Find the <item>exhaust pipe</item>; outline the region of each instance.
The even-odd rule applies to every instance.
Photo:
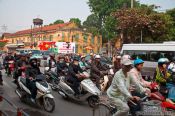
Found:
[[[61,91],[58,91],[59,94],[65,97],[67,97],[65,93]]]

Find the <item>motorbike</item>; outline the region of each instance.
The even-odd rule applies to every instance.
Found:
[[[150,99],[153,100],[157,100],[161,101],[161,104],[162,108],[175,110],[175,105],[171,103],[166,101],[166,99],[159,91],[160,88],[159,87],[157,83],[156,82],[152,82],[154,83],[151,83],[151,88],[150,86],[151,92],[151,94]]]
[[[58,88],[58,84],[60,79],[58,78],[62,75],[63,77],[63,75],[66,76],[67,74],[68,69],[66,69],[62,70],[62,74],[58,74],[56,68],[51,68],[50,72],[49,70],[48,72],[49,68],[50,67],[45,67],[45,69],[44,73],[46,76],[46,80],[49,84],[51,86],[52,90],[57,90]]]
[[[53,95],[51,93],[51,88],[45,80],[44,82],[43,76],[45,75],[40,75],[36,76],[36,79],[32,80],[36,82],[37,91],[37,95],[35,100],[35,102],[36,100],[35,105],[45,108],[43,109],[48,112],[53,112],[53,111],[55,108],[55,104]],[[23,77],[21,76],[18,78],[19,88],[16,89],[16,92],[22,102],[26,102],[30,101],[32,104],[30,97],[31,99],[31,93],[30,91],[27,87],[26,83],[26,79]]]
[[[73,89],[71,88],[72,84],[73,83],[68,82],[65,76],[61,76],[60,79],[58,86],[59,87],[58,92],[63,98],[68,99],[68,98],[78,101],[88,101],[88,103],[90,107],[94,107],[99,101],[99,95],[101,95],[101,92],[96,86],[89,78],[85,78],[81,81],[80,86],[80,92],[81,94],[77,96],[75,96],[75,93]],[[85,74],[84,72],[85,76],[87,73]]]
[[[105,70],[103,78],[100,79],[100,83],[101,91],[104,92],[105,92],[110,85],[111,85],[112,79],[114,75],[113,69],[110,69],[106,71]]]

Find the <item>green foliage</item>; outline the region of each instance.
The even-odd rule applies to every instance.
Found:
[[[123,9],[116,11],[113,15],[117,20],[118,22],[117,29],[123,32],[125,32],[125,41],[130,42],[140,42],[141,31],[142,31],[144,42],[160,42],[170,40],[172,39],[172,37],[170,33],[170,31],[172,28],[173,24],[171,16],[168,15],[164,13],[159,13],[152,10],[152,13],[149,7],[147,8],[139,8],[127,9]]]
[[[73,22],[74,23],[78,26],[81,27],[81,20],[78,18],[71,18],[69,22]]]
[[[60,24],[64,23],[64,21],[59,19],[60,20],[56,20],[53,24]]]
[[[7,43],[8,42],[0,42],[0,48],[3,48]]]

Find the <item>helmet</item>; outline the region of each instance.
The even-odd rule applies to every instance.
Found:
[[[31,64],[33,60],[37,61],[37,58],[30,58],[29,61],[30,65]]]
[[[159,66],[160,65],[168,63],[170,61],[166,58],[160,58],[158,61]]]
[[[82,54],[81,59],[86,57],[83,55]]]
[[[131,59],[130,55],[123,55],[121,58],[121,64],[123,64],[123,61],[127,59]]]
[[[143,64],[145,62],[141,59],[138,59],[134,60],[134,66],[138,65],[139,64]]]
[[[95,58],[96,59],[100,59],[102,57],[100,55],[96,55]]]
[[[131,59],[130,55],[123,55],[122,57],[122,61],[124,59]]]
[[[121,56],[117,56],[116,59],[121,59]]]
[[[93,53],[90,53],[90,56],[93,56]]]
[[[76,55],[73,59],[75,61],[79,61],[79,59]]]

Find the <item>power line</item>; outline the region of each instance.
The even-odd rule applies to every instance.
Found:
[[[7,29],[8,29],[7,24],[6,26],[5,24],[1,26],[1,28],[5,33]]]

